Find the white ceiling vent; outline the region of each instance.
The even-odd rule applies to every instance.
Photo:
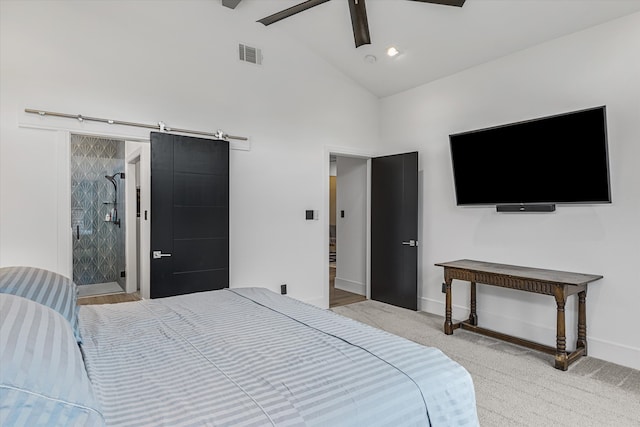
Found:
[[[242,44],[239,44],[239,60],[259,65],[261,65],[262,61],[262,54],[260,49]]]

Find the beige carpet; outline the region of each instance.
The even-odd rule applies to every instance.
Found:
[[[462,330],[456,330],[453,336],[446,336],[442,331],[443,317],[402,309],[372,300],[334,308],[332,311],[425,345],[436,347],[465,367],[472,375],[475,387],[479,419],[482,426],[640,426],[640,371],[624,367],[589,357],[584,357],[565,372],[553,368],[553,356],[531,350]]]

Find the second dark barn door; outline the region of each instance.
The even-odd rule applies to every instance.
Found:
[[[150,296],[154,298],[225,288],[229,286],[229,143],[223,141],[151,132],[151,279]]]

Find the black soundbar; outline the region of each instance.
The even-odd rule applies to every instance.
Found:
[[[556,207],[555,204],[513,204],[511,205],[497,205],[496,208],[497,212],[554,212]]]

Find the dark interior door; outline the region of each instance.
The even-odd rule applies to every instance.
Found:
[[[371,217],[371,299],[417,311],[418,197],[418,152],[412,152],[403,154],[372,158]]]
[[[151,137],[151,271],[150,297],[155,298],[225,288],[229,285],[229,143],[223,141],[152,132]]]

